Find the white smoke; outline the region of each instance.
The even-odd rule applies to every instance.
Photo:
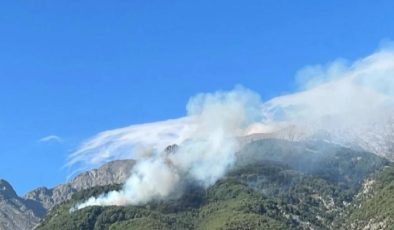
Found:
[[[394,119],[394,51],[390,49],[385,49],[377,52],[348,66],[344,65],[342,60],[325,66],[308,67],[301,71],[300,78],[308,79],[301,85],[306,89],[300,92],[275,98],[267,102],[263,106],[265,121],[274,124],[284,122],[289,126],[293,127],[293,132],[297,132],[299,139],[308,138],[319,133],[324,133],[329,140],[343,144],[359,146],[383,156],[392,157],[394,130],[392,126]]]
[[[195,128],[195,118],[191,117],[185,117],[181,118],[164,121],[131,126],[124,128],[106,131],[98,134],[96,136],[82,144],[77,151],[70,155],[66,166],[68,167],[77,166],[77,171],[81,171],[96,167],[112,160],[123,159],[136,159],[147,154],[163,150],[166,147],[171,144],[179,144],[189,137]]]
[[[152,151],[150,155],[141,158],[133,169],[132,175],[126,182],[121,191],[113,191],[97,198],[93,197],[76,208],[81,208],[93,205],[119,205],[144,203],[156,199],[164,199],[174,194],[179,186],[186,181],[192,181],[206,187],[210,186],[225,174],[227,170],[235,161],[235,153],[239,148],[236,136],[242,135],[247,127],[259,118],[261,103],[257,94],[243,88],[239,87],[229,92],[219,92],[211,94],[201,94],[194,97],[190,100],[187,107],[189,120],[192,120],[193,128],[188,129],[188,137],[180,139],[179,148],[173,152]]]
[[[114,159],[137,158],[139,163],[134,167],[132,175],[127,181],[122,190],[118,192],[114,191],[96,198],[92,198],[77,207],[81,208],[91,205],[112,205],[139,204],[155,199],[164,199],[175,194],[177,189],[187,180],[192,180],[204,186],[210,186],[226,173],[236,160],[234,154],[239,148],[238,137],[259,133],[268,134],[272,137],[299,140],[320,137],[339,144],[354,145],[390,158],[393,156],[394,144],[394,49],[381,49],[371,55],[352,63],[341,60],[322,66],[312,66],[302,69],[297,75],[297,80],[300,85],[300,92],[274,98],[264,103],[260,102],[258,94],[243,88],[237,88],[232,91],[198,95],[192,98],[187,107],[188,115],[182,118],[160,122],[133,126],[104,132],[84,143],[80,149],[72,154],[68,162],[69,166],[80,164],[89,168]],[[179,149],[173,153],[163,153],[163,149],[170,144],[179,144]]]

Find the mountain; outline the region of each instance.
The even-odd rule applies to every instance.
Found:
[[[393,176],[391,169],[393,165],[383,158],[368,152],[347,148],[321,141],[295,142],[271,139],[251,141],[237,155],[238,161],[226,176],[207,189],[192,183],[184,187],[183,196],[177,199],[154,201],[144,205],[119,207],[115,206],[104,207],[94,206],[71,212],[71,208],[90,197],[121,188],[120,184],[93,187],[89,189],[76,192],[71,199],[52,209],[37,229],[41,230],[52,229],[196,229],[360,229],[366,226],[391,226],[394,209],[391,203],[384,203],[392,200]],[[377,186],[373,193],[365,193],[371,181],[375,181],[372,186]],[[373,208],[367,212],[356,207]],[[385,210],[381,211],[382,203]]]
[[[394,162],[384,167],[384,169],[364,182],[363,187],[357,195],[354,202],[349,207],[343,216],[343,223],[342,228],[347,229],[392,229],[394,225]]]
[[[68,183],[59,185],[51,189],[45,187],[37,188],[32,191],[25,194],[24,199],[28,200],[37,201],[41,204],[45,210],[49,210],[56,205],[65,201],[71,198],[72,194],[78,191],[92,187],[96,186],[105,185],[116,183],[123,183],[127,179],[130,174],[132,168],[136,161],[130,160],[116,160],[103,165],[100,168],[85,172],[80,174]]]
[[[52,188],[41,187],[27,193],[22,197],[18,197],[11,185],[7,182],[3,180],[0,180],[0,230],[19,230],[32,229],[53,207],[65,201],[69,200],[74,193],[92,187],[103,185],[107,185],[115,183],[123,183],[130,174],[132,168],[135,163],[133,160],[121,160],[110,162],[97,169],[85,172],[77,176],[68,183],[62,184]]]
[[[237,153],[237,162],[227,175],[210,188],[206,189],[192,183],[184,187],[183,196],[178,199],[151,202],[145,205],[120,207],[90,207],[70,213],[70,208],[92,196],[113,190],[119,190],[131,171],[136,161],[124,160],[110,162],[97,169],[82,173],[69,182],[50,189],[43,187],[29,192],[23,197],[18,197],[11,185],[4,180],[0,180],[0,229],[31,229],[39,223],[38,229],[209,229],[390,229],[394,224],[394,164],[383,158],[357,148],[347,148],[324,141],[303,141],[299,142],[256,137],[244,141],[242,150]],[[177,151],[177,145],[167,147],[167,153]]]
[[[16,193],[12,187],[7,181],[0,179],[0,229],[4,230],[11,229],[29,229],[33,226],[37,225],[42,217],[45,215],[45,211],[41,209],[38,203],[27,201],[22,198],[18,197]]]

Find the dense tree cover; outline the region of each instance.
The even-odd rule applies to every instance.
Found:
[[[184,187],[185,191],[180,198],[163,201],[153,201],[145,205],[120,207],[90,207],[70,213],[70,208],[93,195],[97,195],[115,189],[121,189],[119,185],[92,188],[75,194],[71,200],[54,208],[38,228],[39,230],[54,229],[239,229],[334,229],[346,226],[343,222],[344,213],[354,219],[361,219],[368,218],[372,215],[380,215],[384,217],[393,213],[393,202],[387,206],[387,210],[381,210],[379,206],[385,204],[387,195],[392,197],[394,187],[393,183],[394,173],[393,166],[386,166],[388,162],[372,154],[329,145],[322,147],[322,143],[295,144],[297,143],[259,141],[247,146],[238,156],[239,162],[232,171],[208,189],[204,189],[193,183]],[[374,172],[376,180],[375,186],[380,188],[376,195],[366,201],[365,206],[373,208],[369,214],[358,213],[351,209],[349,204],[362,188],[362,182]],[[384,171],[380,173],[376,172],[385,167]]]

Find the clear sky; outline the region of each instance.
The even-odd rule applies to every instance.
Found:
[[[230,0],[184,1],[138,1],[63,0],[17,1],[2,1],[0,12],[0,176],[13,184],[20,195],[37,186],[51,186],[65,181],[67,170],[62,169],[68,154],[77,148],[80,142],[98,132],[137,123],[148,122],[183,116],[188,98],[196,93],[230,89],[238,83],[257,92],[265,99],[295,90],[294,74],[305,65],[326,63],[339,57],[353,60],[370,54],[386,39],[394,38],[394,1],[251,1]]]

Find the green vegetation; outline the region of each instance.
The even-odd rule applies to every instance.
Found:
[[[178,200],[174,200],[165,202],[152,202],[144,206],[112,207],[90,207],[70,213],[69,211],[73,204],[77,201],[76,197],[83,197],[82,193],[77,193],[72,200],[55,208],[44,221],[39,229],[240,229],[241,226],[244,229],[282,229],[286,227],[286,219],[282,217],[276,203],[272,200],[264,197],[260,194],[239,181],[229,178],[218,183],[206,191],[199,188],[193,188],[193,190],[185,192],[184,196]],[[97,194],[111,190],[107,187],[98,187],[84,191],[83,194]],[[199,202],[192,204],[191,201],[199,200]]]
[[[54,208],[37,229],[41,230],[64,229],[172,229],[334,229],[341,227],[345,229],[352,223],[344,223],[344,219],[354,222],[374,218],[382,219],[393,226],[392,219],[386,218],[393,216],[394,165],[386,166],[388,162],[372,154],[329,145],[320,150],[321,143],[286,145],[290,143],[261,141],[250,144],[238,157],[243,159],[228,175],[206,190],[192,184],[185,187],[184,195],[178,199],[163,201],[155,201],[141,206],[111,207],[91,207],[73,212],[68,211],[74,205],[92,196],[115,189],[120,189],[120,185],[97,187],[74,194],[71,200]],[[362,190],[362,182],[371,174],[374,174],[376,193],[354,200],[355,196]],[[351,202],[362,204],[368,212],[360,211],[353,205],[346,205]],[[376,172],[384,168],[380,174]]]
[[[349,208],[345,217],[342,226],[345,229],[387,229],[394,229],[394,162],[384,168],[383,171],[378,173],[369,180],[365,185],[363,190],[359,194],[353,204]]]

